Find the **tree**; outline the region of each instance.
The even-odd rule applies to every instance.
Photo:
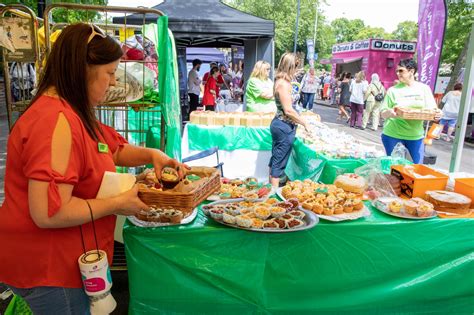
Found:
[[[273,20],[275,23],[275,47],[276,61],[285,51],[293,51],[293,45],[296,14],[297,0],[226,0],[225,2],[229,5],[240,10],[265,19]],[[306,39],[313,39],[315,15],[315,8],[316,0],[301,0],[301,5],[297,49],[299,51],[306,51]],[[319,12],[318,19],[318,29],[316,39],[316,50],[321,58],[329,54],[332,46],[332,41],[329,35],[333,33],[326,27],[327,23],[324,17]]]
[[[393,31],[391,35],[393,39],[407,41],[415,41],[417,40],[418,32],[418,26],[416,22],[412,21],[403,21],[405,22],[400,22],[397,26],[396,30]]]
[[[458,58],[465,44],[474,21],[474,4],[467,1],[449,1],[448,6],[448,12],[447,25],[444,38],[443,49],[441,58],[443,63],[454,64]]]
[[[371,38],[386,39],[391,39],[393,35],[386,33],[386,32],[384,28],[380,27],[373,27],[367,26],[364,28],[360,29],[358,33],[355,35],[354,39],[357,40],[363,40]]]
[[[353,41],[357,39],[357,35],[360,31],[366,27],[363,21],[359,19],[350,20],[346,18],[337,18],[331,22],[331,26],[335,35],[335,39],[337,43],[349,42]]]

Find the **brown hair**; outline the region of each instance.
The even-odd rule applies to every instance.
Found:
[[[92,28],[91,24],[79,23],[66,27],[61,33],[53,46],[50,54],[46,62],[45,68],[40,80],[36,94],[29,106],[30,106],[49,88],[54,87],[59,97],[67,101],[82,121],[88,133],[93,139],[98,140],[97,132],[98,126],[93,107],[89,102],[87,86],[87,65],[104,65],[115,61],[121,58],[123,53],[119,44],[112,37],[108,36],[104,38],[98,35],[94,36],[88,44],[89,37],[92,33]]]
[[[298,64],[298,59],[295,53],[286,53],[284,54],[283,54],[279,62],[276,75],[275,78],[275,83],[278,79],[282,79],[287,81],[290,82],[293,80]]]
[[[462,91],[463,85],[462,83],[456,83],[453,88],[453,90]]]

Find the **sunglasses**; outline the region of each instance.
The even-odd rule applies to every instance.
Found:
[[[93,38],[97,35],[103,38],[107,38],[105,37],[107,36],[105,32],[97,26],[96,25],[90,24],[91,29],[91,33],[87,41],[87,44],[89,44]]]

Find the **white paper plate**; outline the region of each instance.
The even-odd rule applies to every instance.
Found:
[[[328,216],[326,215],[314,214],[318,217],[325,220],[336,222],[352,220],[355,220],[363,217],[367,217],[371,215],[371,213],[369,209],[364,205],[363,209],[349,213],[345,213],[336,215]],[[279,187],[276,192],[279,197],[283,200],[287,199],[283,197],[282,192],[282,187]],[[303,210],[308,211],[301,206],[300,205],[300,210]]]
[[[181,222],[177,224],[173,223],[169,223],[153,222],[145,221],[141,220],[134,216],[129,216],[127,217],[130,222],[135,225],[140,227],[144,227],[148,228],[153,227],[172,226],[179,225],[183,225],[191,223],[196,217],[198,213],[198,208],[196,207],[190,215],[182,220],[181,221]]]
[[[390,211],[384,204],[389,203],[394,200],[400,200],[400,198],[392,197],[382,197],[384,198],[380,198],[373,201],[372,204],[376,209],[388,215],[400,218],[408,219],[413,220],[420,220],[431,219],[438,216],[437,211],[433,211],[433,215],[426,217],[419,217],[404,213],[395,213]]]

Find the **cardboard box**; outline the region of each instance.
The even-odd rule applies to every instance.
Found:
[[[456,178],[455,181],[454,192],[456,192],[470,198],[472,202],[471,203],[471,208],[473,208],[474,206],[474,178]]]
[[[426,191],[435,190],[445,190],[448,180],[448,176],[438,172],[424,165],[414,164],[416,165],[393,165],[391,168],[391,174],[397,177],[400,181],[402,197],[409,197],[407,198],[419,197],[423,198]],[[430,175],[434,177],[417,177],[415,174],[422,176],[426,176]],[[412,168],[413,172],[408,171]]]

